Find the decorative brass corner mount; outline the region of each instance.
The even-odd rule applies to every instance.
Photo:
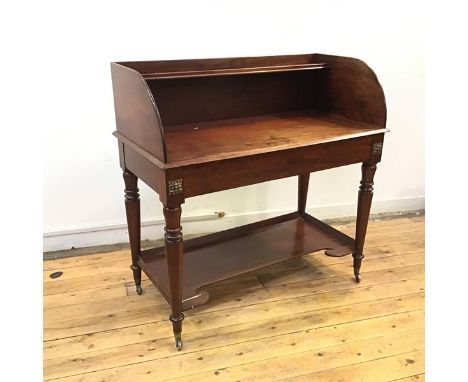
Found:
[[[380,155],[382,152],[382,146],[383,146],[382,142],[378,142],[373,144],[372,155]]]
[[[183,190],[182,179],[178,179],[174,180],[169,180],[168,183],[168,194],[171,195],[175,195],[182,194],[183,192]]]

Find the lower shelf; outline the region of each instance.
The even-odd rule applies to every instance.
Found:
[[[183,311],[205,303],[209,297],[208,293],[198,291],[203,286],[296,257],[311,253],[319,250],[326,250],[326,254],[332,256],[343,256],[352,252],[355,240],[307,214],[300,214],[297,212],[270,219],[205,236],[184,241]],[[142,251],[139,262],[142,269],[169,302],[170,301],[168,272],[163,247]]]

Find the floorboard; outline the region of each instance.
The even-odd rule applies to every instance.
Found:
[[[178,353],[174,347],[170,323],[166,320],[170,312],[169,306],[145,276],[143,281],[144,295],[135,294],[131,272],[128,268],[130,256],[126,250],[44,261],[44,379],[67,382],[158,381],[172,380],[177,381],[304,381],[396,381],[407,382],[424,381],[424,221],[422,217],[404,218],[370,222],[362,269],[362,283],[356,284],[352,278],[352,261],[350,257],[334,258],[315,253],[209,286],[210,303],[186,313],[184,324],[184,350]],[[335,226],[352,236],[354,230],[352,223]],[[52,279],[48,276],[55,271],[63,271],[61,278]]]

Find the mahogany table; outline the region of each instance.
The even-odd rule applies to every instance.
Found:
[[[138,294],[142,294],[141,275],[142,269],[171,305],[172,313],[169,318],[172,323],[177,349],[182,349],[182,329],[183,311],[205,303],[209,297],[203,286],[321,249],[330,256],[342,256],[352,253],[355,279],[359,283],[364,244],[373,191],[373,179],[377,164],[381,159],[386,120],[386,107],[383,91],[373,71],[363,62],[357,59],[319,54],[304,55],[165,61],[120,62],[111,64],[117,131],[113,134],[118,138],[120,162],[125,182],[125,201],[132,260],[131,266]],[[298,176],[298,207],[296,212],[182,242],[181,207],[185,198],[291,176]],[[358,198],[356,233],[354,239],[305,213],[310,172],[362,162],[362,177]],[[159,194],[166,222],[164,247],[144,250],[140,246],[140,205],[137,184],[139,178]]]

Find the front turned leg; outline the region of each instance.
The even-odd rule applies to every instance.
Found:
[[[353,254],[353,265],[355,278],[357,282],[361,281],[360,271],[362,259],[364,258],[363,251],[365,239],[373,194],[373,180],[377,165],[373,163],[362,163],[362,177],[358,197],[357,217],[356,222],[355,247]]]
[[[183,346],[181,335],[182,329],[182,322],[184,318],[182,311],[183,266],[183,248],[182,229],[180,225],[181,215],[181,208],[179,204],[175,206],[164,206],[163,210],[166,224],[165,231],[165,250],[168,272],[172,314],[168,317],[172,323],[177,350],[181,350]]]
[[[142,295],[141,280],[141,269],[137,262],[140,255],[141,246],[140,219],[140,206],[139,191],[137,187],[138,178],[131,172],[126,169],[123,174],[125,185],[125,203],[127,222],[131,253],[132,263],[130,267],[133,273],[137,294]]]

